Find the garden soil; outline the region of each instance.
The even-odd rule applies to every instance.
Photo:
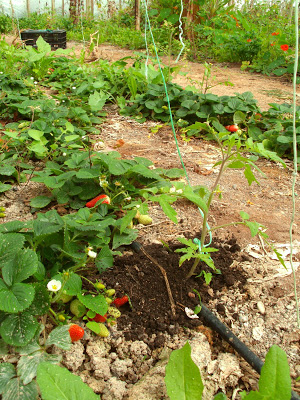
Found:
[[[177,237],[200,238],[202,218],[198,208],[183,200],[174,203],[177,214],[178,224],[169,221],[157,204],[150,204],[149,214],[154,221],[150,226],[136,225],[139,231],[138,246],[123,248],[123,255],[116,258],[113,269],[105,272],[101,277],[107,286],[115,288],[118,296],[128,295],[132,304],[124,306],[116,327],[112,327],[110,338],[97,338],[87,331],[83,340],[75,343],[70,351],[63,353],[63,364],[78,375],[106,400],[153,400],[168,399],[164,382],[165,366],[171,351],[182,346],[188,339],[192,348],[192,357],[201,370],[205,388],[203,400],[211,400],[218,390],[223,390],[231,399],[240,399],[240,390],[257,389],[258,374],[225,342],[199,319],[188,317],[184,308],[194,309],[199,303],[199,299],[255,353],[263,360],[271,345],[276,344],[286,351],[290,366],[293,389],[300,393],[300,384],[295,381],[300,372],[299,333],[297,322],[293,275],[290,266],[289,232],[292,215],[292,162],[285,159],[286,167],[261,158],[256,162],[262,173],[257,173],[257,182],[249,187],[241,170],[227,170],[220,183],[220,196],[213,201],[208,222],[211,227],[224,226],[213,232],[213,246],[219,250],[212,255],[220,274],[214,274],[211,284],[206,285],[202,276],[185,279],[192,262],[187,261],[179,268],[180,253],[176,252],[180,246]],[[172,131],[167,125],[155,130],[157,123],[150,121],[141,124],[132,119],[119,115],[115,106],[108,106],[106,119],[100,128],[99,134],[90,138],[96,151],[118,151],[123,158],[144,157],[151,159],[155,167],[182,168]],[[272,102],[291,102],[292,84],[286,81],[240,71],[238,67],[212,66],[216,81],[230,80],[235,86],[216,85],[210,92],[220,95],[251,91],[263,110]],[[194,138],[187,143],[177,134],[178,145],[191,185],[204,185],[212,187],[218,172],[213,166],[220,158],[220,151],[216,143]],[[29,202],[31,198],[48,190],[36,182],[18,185],[11,191],[1,195],[0,204],[6,207],[7,217],[2,220],[32,218]],[[287,266],[287,270],[277,261],[269,247],[256,237],[252,237],[248,229],[240,225],[227,225],[234,221],[240,221],[239,211],[247,212],[251,219],[263,224],[271,242],[283,255]],[[293,260],[297,285],[299,290],[300,239],[299,198],[299,181],[296,185],[296,213],[293,227]],[[189,83],[188,78],[200,81],[205,67],[197,63],[183,62],[183,70],[188,71],[186,76],[177,75],[175,81],[183,86]],[[131,55],[131,51],[104,45],[97,50],[98,56],[113,61]],[[88,279],[100,279],[92,268]],[[56,209],[62,214],[69,211],[62,206]],[[14,354],[8,354],[3,360],[13,360]],[[202,264],[197,271],[210,271]],[[80,46],[76,43],[76,51],[80,52]],[[170,287],[167,291],[166,276]],[[52,352],[61,352],[58,348]]]

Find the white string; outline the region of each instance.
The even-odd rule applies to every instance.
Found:
[[[179,39],[182,46],[182,47],[178,56],[175,61],[176,63],[178,62],[181,55],[185,47],[185,45],[182,39],[183,32],[182,25],[182,21],[181,19],[183,11],[183,1],[181,0],[181,9],[179,19],[179,31],[180,31],[179,35]]]

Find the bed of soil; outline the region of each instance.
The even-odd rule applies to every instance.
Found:
[[[222,388],[235,399],[239,399],[239,389],[256,389],[258,375],[215,333],[203,325],[202,320],[187,318],[185,307],[193,309],[199,302],[198,292],[204,304],[212,311],[253,351],[263,359],[271,345],[276,344],[285,350],[290,364],[293,389],[300,392],[300,385],[295,381],[300,372],[299,335],[297,322],[293,275],[289,264],[290,246],[290,223],[292,215],[292,162],[285,159],[286,167],[260,158],[256,163],[264,175],[257,175],[259,184],[254,183],[249,187],[243,173],[238,170],[227,170],[221,182],[222,197],[213,201],[208,222],[210,226],[224,225],[239,220],[239,211],[246,211],[252,219],[264,225],[270,241],[282,252],[288,268],[286,271],[275,258],[269,248],[242,226],[225,226],[214,233],[212,246],[219,250],[212,257],[221,274],[215,274],[209,286],[205,284],[203,277],[185,278],[193,261],[187,261],[179,268],[180,253],[174,251],[181,247],[176,238],[180,236],[192,239],[200,237],[202,218],[197,208],[186,201],[178,201],[174,206],[177,212],[178,224],[169,221],[157,205],[151,204],[149,213],[154,222],[149,226],[137,225],[139,232],[138,242],[142,247],[138,252],[132,247],[124,248],[122,256],[116,258],[113,269],[105,272],[101,277],[108,286],[115,288],[120,296],[126,294],[130,297],[131,306],[124,306],[118,324],[110,338],[104,340],[87,335],[83,344],[76,344],[72,353],[65,354],[65,365],[78,374],[105,400],[155,400],[168,399],[162,379],[153,393],[144,387],[142,395],[133,388],[139,385],[143,388],[142,377],[152,384],[158,376],[163,378],[164,370],[152,371],[163,358],[164,350],[178,348],[188,339],[195,344],[205,341],[207,359],[198,362],[207,382],[214,382],[214,388],[205,395],[204,400],[210,400],[218,388]],[[153,134],[151,130],[157,123],[150,121],[141,124],[127,117],[119,116],[116,106],[108,106],[107,117],[98,134],[91,137],[94,149],[98,151],[118,150],[123,158],[146,157],[157,167],[170,168],[181,167],[171,128],[166,125]],[[213,66],[213,74],[219,82],[229,79],[235,85],[231,87],[217,85],[210,92],[220,95],[251,91],[262,109],[267,109],[270,102],[291,102],[292,84],[277,78],[243,72],[237,67]],[[179,147],[191,184],[212,186],[218,172],[212,166],[220,158],[220,151],[215,143],[199,139],[193,139],[187,143],[178,136]],[[5,205],[7,216],[2,222],[14,219],[33,218],[27,201],[45,189],[33,183],[16,186],[12,191],[1,194],[0,205]],[[296,215],[292,228],[294,249],[293,256],[296,284],[299,289],[300,239],[299,199],[300,189],[297,181],[296,186]],[[188,77],[199,81],[204,71],[203,65],[183,61],[182,68],[188,72],[187,77],[176,75],[175,81],[183,86],[188,85]],[[108,346],[104,357],[110,367],[106,377],[97,372],[101,369],[94,359],[91,350],[96,340],[97,346]],[[131,51],[117,48],[109,45],[101,45],[97,53],[99,57],[114,60],[131,55]],[[134,367],[128,365],[125,373],[115,368],[116,360],[124,362],[133,355],[150,360],[143,368],[140,359]],[[231,369],[227,375],[222,372],[220,357],[230,354],[227,364]],[[160,266],[166,272],[175,307],[175,316],[172,310],[169,293]],[[129,349],[135,343],[144,343],[144,353],[136,351],[122,353],[125,347]],[[113,391],[116,378],[122,382],[122,391]],[[209,271],[207,267],[200,264],[197,271]],[[80,53],[81,44],[70,44]],[[77,359],[77,364],[70,362],[70,354]],[[61,206],[61,214],[67,211]],[[214,366],[218,360],[219,370]]]

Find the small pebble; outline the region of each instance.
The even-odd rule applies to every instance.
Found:
[[[263,315],[265,314],[265,307],[263,303],[264,302],[258,301],[257,304],[258,311]]]

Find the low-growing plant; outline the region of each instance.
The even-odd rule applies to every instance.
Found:
[[[191,347],[188,342],[180,349],[176,350],[171,353],[169,361],[166,367],[166,372],[165,381],[167,389],[167,393],[171,400],[177,400],[185,398],[197,400],[201,400],[204,387],[199,369],[191,358]],[[291,383],[290,372],[286,354],[279,346],[275,345],[271,347],[266,356],[259,380],[259,390],[247,394],[244,390],[241,395],[242,399],[257,400],[265,398],[287,400],[291,399]],[[214,396],[214,400],[227,400],[227,396],[221,392]]]

